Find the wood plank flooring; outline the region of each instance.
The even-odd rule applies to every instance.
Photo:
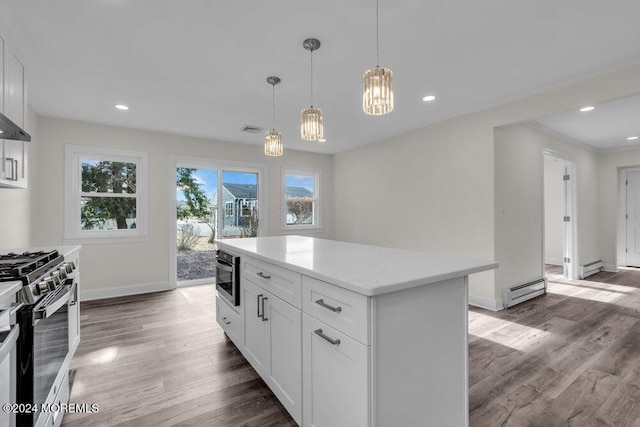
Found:
[[[471,427],[516,426],[640,426],[640,269],[626,269],[618,273],[600,273],[583,281],[565,281],[558,268],[550,267],[546,273],[550,280],[548,294],[501,312],[471,308],[469,313],[470,423]],[[81,304],[82,341],[72,364],[72,403],[97,403],[101,409],[95,414],[66,414],[62,426],[292,426],[296,424],[235,347],[224,335],[215,320],[215,290],[213,286],[200,286],[173,291],[90,302]]]

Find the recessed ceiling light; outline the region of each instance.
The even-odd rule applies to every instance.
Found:
[[[116,104],[113,106],[117,109],[122,110],[124,111],[129,110],[129,106],[122,104]]]
[[[626,140],[629,140],[630,141],[639,139],[639,136],[631,136],[626,138],[628,139]]]
[[[322,139],[317,140],[320,142],[326,142],[326,139],[322,138]]]
[[[422,98],[423,101],[428,102],[434,101],[436,98],[436,96],[434,95],[427,95]]]
[[[595,108],[595,106],[587,106],[580,108],[579,112],[586,112],[593,111]]]
[[[0,134],[4,133],[2,132],[4,131],[0,130]]]

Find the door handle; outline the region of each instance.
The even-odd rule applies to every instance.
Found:
[[[341,339],[333,339],[329,337],[322,332],[322,329],[318,329],[314,331],[315,334],[319,336],[333,345],[339,345],[341,341],[339,340]]]
[[[257,294],[257,317],[259,317],[263,318],[263,314],[260,313],[260,301],[263,296],[263,294],[259,294],[258,296]],[[264,307],[263,308],[264,310]]]
[[[264,306],[265,302],[267,299],[265,296],[262,300],[262,320],[264,321],[268,321],[268,318],[265,317],[265,308]]]

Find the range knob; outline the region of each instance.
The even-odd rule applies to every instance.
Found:
[[[49,279],[51,282],[53,287],[52,291],[53,290],[58,287],[61,283],[61,281],[60,276],[58,271],[52,273],[52,277]]]
[[[61,278],[59,279],[63,280],[67,278],[67,273],[66,268],[64,265],[59,267],[58,271],[54,272]]]
[[[39,292],[39,294],[43,295],[48,293],[51,290],[49,286],[50,279],[45,279],[40,282],[39,282],[37,287]]]
[[[72,262],[65,262],[59,269],[60,271],[64,271],[68,274],[73,272],[75,269],[75,264]]]

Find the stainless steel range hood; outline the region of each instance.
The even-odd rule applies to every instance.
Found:
[[[0,113],[0,139],[16,140],[25,141],[30,141],[31,139],[30,135],[27,133],[16,124],[4,115]]]

